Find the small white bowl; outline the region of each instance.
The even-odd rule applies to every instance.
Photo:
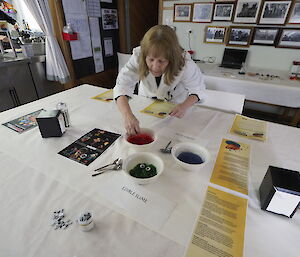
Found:
[[[134,144],[127,141],[127,140],[130,135],[126,134],[124,137],[124,140],[127,145],[132,148],[139,151],[142,150],[151,149],[156,142],[157,140],[157,138],[154,131],[151,129],[145,128],[141,128],[140,130],[140,134],[147,134],[151,135],[154,140],[153,142],[147,144],[141,145]]]
[[[152,153],[144,152],[138,152],[140,153],[135,153],[131,155],[125,159],[122,166],[122,170],[127,178],[128,178],[135,183],[140,184],[148,184],[153,182],[157,180],[158,178],[162,173],[164,169],[164,164],[161,158]],[[139,164],[142,163],[151,164],[155,166],[157,171],[157,175],[154,176],[149,178],[137,178],[131,175],[130,175],[129,171],[135,167],[135,166]]]
[[[187,170],[193,171],[194,170],[198,170],[206,165],[210,160],[210,155],[206,148],[203,147],[194,143],[191,143],[188,142],[184,143],[179,143],[173,146],[171,152],[172,155],[175,161],[183,168]],[[183,152],[190,152],[200,156],[203,161],[203,163],[199,164],[192,164],[186,163],[182,161],[177,158],[180,153],[182,153]]]

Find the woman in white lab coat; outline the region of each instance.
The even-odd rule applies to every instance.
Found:
[[[193,61],[188,53],[183,50],[178,41],[176,34],[173,29],[166,25],[156,25],[146,32],[141,42],[141,46],[134,49],[133,54],[127,63],[121,70],[117,78],[116,85],[114,89],[114,98],[116,99],[118,107],[123,116],[126,130],[130,134],[134,134],[140,132],[139,122],[132,112],[128,102],[128,98],[132,97],[136,83],[140,80],[139,89],[139,95],[158,99],[171,101],[177,104],[169,115],[180,118],[183,117],[188,108],[199,101],[203,100],[205,95],[205,86],[202,74],[199,68]]]

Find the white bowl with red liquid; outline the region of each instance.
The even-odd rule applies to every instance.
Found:
[[[156,142],[157,140],[157,138],[153,130],[151,129],[145,128],[141,128],[140,131],[140,133],[134,135],[130,135],[126,134],[124,137],[126,144],[132,148],[138,150],[144,150],[151,149]]]

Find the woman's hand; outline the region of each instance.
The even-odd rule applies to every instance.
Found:
[[[197,95],[191,94],[193,95],[189,95],[186,100],[182,103],[175,106],[169,115],[174,117],[181,118],[185,115],[186,111],[194,104],[199,101],[199,99]]]
[[[132,112],[128,102],[128,100],[127,96],[122,95],[117,98],[117,104],[120,111],[123,117],[124,121],[125,128],[127,133],[130,134],[135,134],[140,133],[139,121],[137,119]]]
[[[189,107],[185,106],[182,102],[181,104],[179,104],[174,107],[169,115],[174,117],[181,118],[184,116],[188,108]]]
[[[134,134],[136,134],[140,132],[139,122],[137,118],[132,114],[129,114],[124,117],[124,121],[126,132],[131,135]]]

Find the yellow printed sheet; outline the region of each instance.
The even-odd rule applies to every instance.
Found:
[[[144,113],[160,118],[165,118],[172,110],[176,105],[176,104],[170,102],[158,100],[155,100],[155,101],[140,112]]]
[[[250,145],[238,142],[231,140],[223,139],[221,144],[217,158],[210,181],[210,182],[230,189],[244,194],[248,196],[248,173],[249,167],[250,149]]]
[[[186,253],[186,257],[218,257],[222,256],[239,257],[243,257],[245,223],[247,208],[247,199],[242,198],[216,189],[212,187],[208,187],[204,204],[196,223],[192,238]]]
[[[91,98],[92,99],[100,100],[105,102],[109,102],[113,100],[113,89],[109,90],[103,93]]]
[[[244,137],[261,141],[266,141],[266,123],[265,121],[261,121],[244,116],[240,115],[236,115],[232,126],[230,130],[230,133]]]

